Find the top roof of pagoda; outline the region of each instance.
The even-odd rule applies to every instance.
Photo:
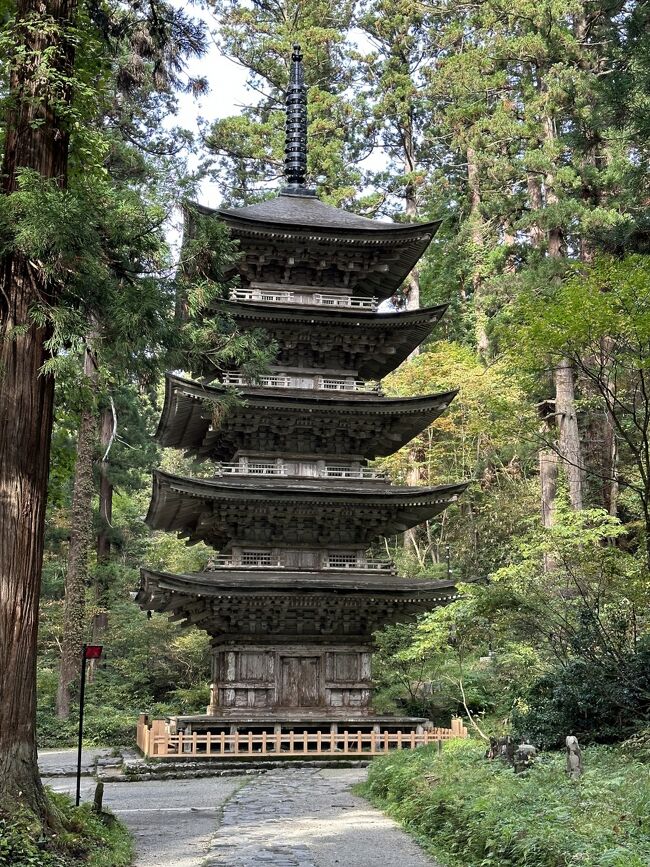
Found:
[[[441,221],[434,221],[426,223],[399,223],[370,219],[324,203],[313,194],[306,190],[298,192],[281,192],[277,197],[252,205],[239,208],[218,209],[219,216],[227,222],[236,221],[269,228],[276,226],[291,227],[295,229],[326,230],[354,235],[370,233],[381,235],[395,234],[404,237],[428,233],[433,236]]]

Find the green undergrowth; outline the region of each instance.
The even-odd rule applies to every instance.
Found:
[[[44,833],[39,822],[24,809],[9,816],[0,814],[0,867],[83,867],[128,867],[133,861],[133,846],[129,832],[110,814],[98,815],[92,812],[90,805],[84,804],[77,808],[73,806],[71,799],[64,795],[48,791],[47,795],[54,825],[58,826],[58,833]]]
[[[498,761],[490,762],[484,758],[485,747],[470,741],[449,742],[439,756],[431,747],[391,754],[373,761],[367,780],[360,792],[403,824],[446,867],[582,867],[648,867],[650,863],[650,766],[621,748],[593,747],[584,750],[585,774],[577,783],[566,779],[564,753],[544,754],[527,774],[518,775]]]

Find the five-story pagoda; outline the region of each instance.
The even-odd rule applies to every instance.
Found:
[[[174,723],[195,731],[266,730],[350,727],[360,729],[415,726],[423,721],[373,716],[371,672],[372,635],[377,629],[442,604],[453,596],[453,582],[399,579],[392,564],[370,558],[366,549],[377,538],[402,532],[440,513],[466,486],[396,487],[368,465],[368,460],[394,452],[431,423],[453,399],[454,392],[410,398],[387,398],[375,382],[396,367],[429,334],[445,311],[443,306],[401,313],[377,313],[378,303],[394,294],[427,247],[439,224],[397,224],[371,220],[323,204],[306,186],[306,95],[299,47],[295,45],[287,101],[286,186],[276,198],[250,207],[204,212],[225,223],[242,252],[236,266],[240,286],[221,305],[242,329],[263,328],[280,348],[270,373],[252,382],[234,370],[209,383],[167,374],[164,408],[157,435],[158,442],[214,464],[212,479],[184,478],[157,470],[147,520],[152,528],[177,532],[191,543],[202,540],[219,551],[203,573],[177,575],[144,570],[137,600],[142,608],[162,612],[210,633],[213,651],[211,702],[205,715],[175,718]],[[234,384],[242,397],[233,405],[225,396]]]

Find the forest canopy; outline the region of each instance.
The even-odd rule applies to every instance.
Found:
[[[41,744],[70,743],[78,694],[80,646],[90,638],[106,645],[106,663],[94,671],[89,697],[89,739],[103,743],[129,742],[138,712],[197,712],[208,702],[208,637],[142,612],[132,603],[140,566],[185,572],[204,568],[212,552],[148,530],[144,523],[153,466],[200,475],[207,471],[153,443],[166,369],[189,372],[239,363],[254,376],[272,362],[275,349],[262,333],[240,334],[227,316],[203,315],[212,299],[227,297],[236,249],[223,228],[191,205],[208,176],[230,206],[270,198],[282,183],[284,102],[292,43],[304,48],[308,104],[309,180],[323,200],[366,216],[403,222],[441,220],[441,227],[421,262],[391,301],[393,309],[449,305],[433,337],[383,383],[389,395],[460,390],[450,409],[400,452],[377,463],[395,482],[434,485],[465,479],[470,485],[461,499],[433,521],[382,545],[405,577],[453,577],[460,594],[448,607],[378,635],[377,708],[421,714],[447,725],[450,713],[465,713],[482,736],[514,731],[553,747],[571,730],[589,741],[616,742],[650,724],[650,262],[649,175],[650,12],[646,3],[567,0],[421,3],[408,0],[209,1],[206,23],[179,4],[73,0],[3,3],[2,192],[0,196],[1,322],[0,487],[16,506],[0,514],[1,625],[0,678],[33,685],[32,661],[38,640],[38,722]],[[175,123],[179,93],[204,93],[206,82],[187,73],[190,60],[206,56],[209,39],[246,71],[248,102],[195,137]],[[42,794],[33,779],[35,694],[29,685],[11,705],[0,702],[0,738],[6,737],[7,767],[0,762],[0,798],[20,792],[43,810]],[[173,213],[193,228],[177,260],[168,235]],[[25,556],[9,566],[5,553],[16,538]]]

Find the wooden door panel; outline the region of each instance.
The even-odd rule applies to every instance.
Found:
[[[279,704],[284,707],[315,707],[321,703],[320,668],[320,658],[313,656],[307,657],[287,656],[281,657],[280,686],[280,695]]]

